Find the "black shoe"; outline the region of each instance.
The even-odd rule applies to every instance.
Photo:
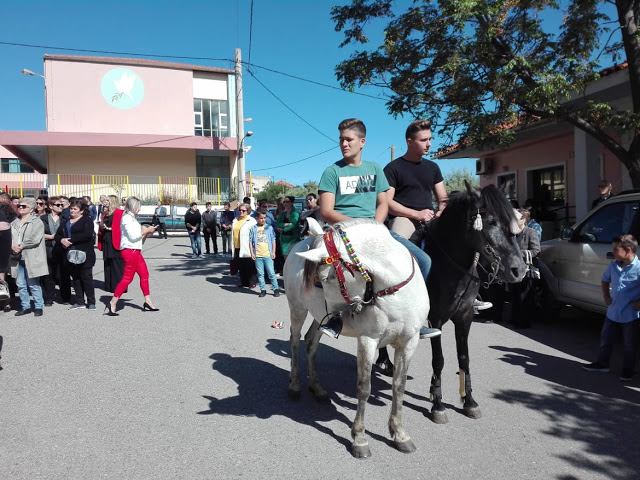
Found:
[[[592,372],[599,372],[606,373],[610,371],[610,368],[607,366],[598,362],[593,362],[593,363],[582,365],[583,370],[589,371]]]
[[[279,297],[280,295],[280,291],[281,290],[278,289],[274,290],[274,294],[273,292],[274,297]]]
[[[115,312],[115,308],[112,312],[110,303],[107,303],[105,306],[104,315],[113,316],[119,316],[119,314]]]
[[[261,298],[266,296],[266,290],[261,290],[261,293],[260,291],[259,297],[261,297]]]
[[[34,316],[37,317],[43,316],[43,310],[41,309],[35,309],[34,312]]]
[[[47,307],[53,306],[53,302],[52,301],[48,301],[44,303],[44,306]]]
[[[15,316],[21,316],[26,315],[31,313],[31,309],[21,309],[15,313]]]
[[[143,307],[143,311],[153,311],[151,312],[159,311],[159,308],[153,308],[146,302],[144,302]]]
[[[337,339],[341,332],[343,325],[342,317],[338,314],[333,314],[329,319],[326,324],[324,324],[319,327],[322,332],[327,335]]]
[[[633,378],[635,374],[636,373],[632,370],[623,369],[623,370],[619,378],[621,381],[626,382],[630,382]]]

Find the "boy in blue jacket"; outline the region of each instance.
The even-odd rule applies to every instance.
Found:
[[[275,298],[280,295],[279,288],[274,268],[274,264],[273,260],[276,254],[276,239],[275,232],[271,226],[266,224],[266,215],[263,211],[255,214],[257,225],[252,226],[249,235],[249,244],[251,256],[255,262],[260,290],[259,297],[266,297],[265,272],[265,268],[271,283]]]

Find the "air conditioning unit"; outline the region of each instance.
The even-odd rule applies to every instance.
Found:
[[[476,175],[487,175],[492,173],[493,159],[489,158],[481,158],[476,161]]]

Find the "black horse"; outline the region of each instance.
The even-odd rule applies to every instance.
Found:
[[[478,268],[483,269],[488,282],[498,281],[517,282],[524,276],[526,266],[515,238],[517,224],[512,207],[502,192],[491,184],[480,191],[467,184],[465,191],[453,195],[439,218],[433,220],[420,232],[426,251],[432,259],[432,266],[427,284],[430,301],[429,321],[434,328],[441,328],[450,318],[454,324],[458,357],[460,389],[464,413],[471,418],[479,418],[481,414],[479,407],[473,398],[469,365],[468,337],[474,314],[473,302],[477,295],[481,281],[478,275]],[[436,423],[444,423],[448,421],[442,401],[441,376],[444,365],[441,337],[431,338],[433,375],[431,380],[432,420]],[[388,359],[387,351],[381,349],[376,364],[384,366]]]

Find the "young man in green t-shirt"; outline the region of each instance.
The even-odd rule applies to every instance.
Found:
[[[339,141],[343,159],[326,168],[321,178],[319,186],[321,213],[323,220],[328,223],[335,223],[354,218],[373,218],[377,221],[385,222],[388,212],[388,196],[389,184],[381,167],[377,163],[362,161],[362,150],[366,142],[366,127],[360,119],[351,118],[341,122],[338,127],[340,134]],[[428,274],[428,267],[424,270],[424,257],[428,258],[421,249],[402,237],[391,232],[394,238],[407,247],[417,260],[425,280]],[[342,327],[342,318],[335,313],[321,328],[324,333],[335,338],[339,337]],[[439,329],[427,329],[422,337],[433,337],[441,334]]]

